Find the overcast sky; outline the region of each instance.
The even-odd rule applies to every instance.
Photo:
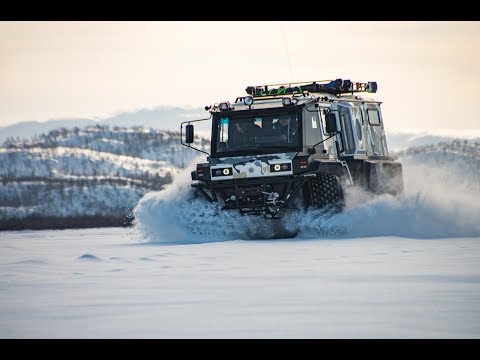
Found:
[[[199,107],[244,95],[245,86],[284,82],[342,78],[360,82],[377,81],[378,91],[374,98],[383,101],[382,108],[386,127],[393,129],[480,129],[480,122],[475,111],[480,85],[480,22],[196,22],[0,22],[0,127],[23,121],[70,117],[102,118],[119,112],[168,105]]]

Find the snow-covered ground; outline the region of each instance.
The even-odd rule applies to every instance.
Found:
[[[105,229],[4,232],[0,233],[0,338],[476,338],[480,337],[480,237],[468,238],[417,239],[387,236],[366,238],[332,239],[237,240],[196,244],[138,243],[132,230],[116,228]]]

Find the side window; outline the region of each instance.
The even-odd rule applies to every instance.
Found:
[[[369,124],[372,125],[380,125],[380,118],[378,110],[374,109],[368,109],[367,112],[369,120]]]
[[[356,140],[361,144],[363,137],[362,126],[364,123],[362,113],[360,109],[356,107],[355,106],[352,110],[355,125],[354,126],[355,128],[354,133],[356,133]]]
[[[304,116],[306,116],[305,126],[306,126],[305,132],[306,140],[306,145],[314,145],[322,140],[321,129],[319,121],[318,112],[306,112]]]

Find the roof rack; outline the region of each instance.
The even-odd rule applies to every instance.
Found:
[[[259,97],[274,96],[290,94],[317,93],[326,93],[338,95],[343,94],[351,94],[359,92],[363,92],[376,93],[377,89],[377,82],[371,82],[364,83],[356,82],[352,82],[349,80],[335,79],[337,80],[326,80],[307,82],[302,82],[253,86],[249,86],[245,89],[248,94],[254,97]]]

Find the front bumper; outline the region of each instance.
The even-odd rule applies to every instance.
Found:
[[[210,202],[217,202],[221,204],[222,208],[226,210],[237,209],[244,213],[271,214],[276,215],[281,209],[292,210],[297,208],[292,206],[292,200],[296,197],[310,176],[315,176],[315,174],[303,174],[301,175],[296,175],[254,178],[247,178],[231,180],[217,181],[202,181],[191,184]]]

